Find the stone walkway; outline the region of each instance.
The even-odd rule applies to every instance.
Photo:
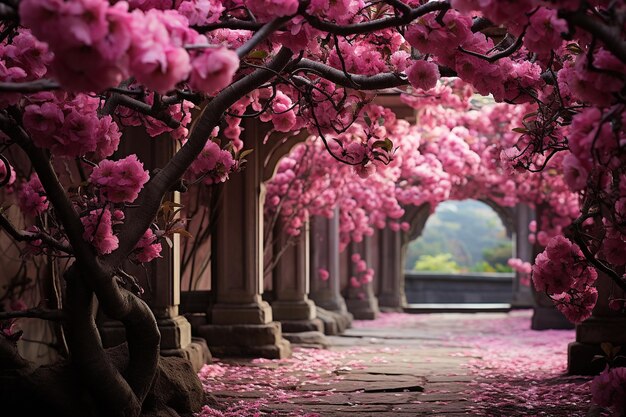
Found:
[[[529,330],[530,311],[516,311],[511,313],[414,315],[394,313],[383,314],[379,320],[358,322],[342,336],[330,338],[332,345],[328,350],[295,348],[293,358],[288,360],[223,360],[204,367],[200,374],[206,391],[214,396],[215,402],[206,406],[200,416],[239,417],[270,416],[332,417],[339,416],[381,417],[438,416],[570,416],[602,415],[601,411],[591,406],[588,379],[564,375],[567,343],[574,339],[574,331],[548,331],[536,332]]]

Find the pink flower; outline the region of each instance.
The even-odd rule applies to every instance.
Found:
[[[544,57],[549,56],[550,52],[557,49],[563,41],[562,34],[568,32],[568,26],[566,21],[557,17],[557,11],[541,7],[530,16],[530,23],[524,36],[524,45],[531,51],[535,52]]]
[[[16,179],[16,175],[15,171],[11,165],[4,162],[4,160],[0,160],[0,183],[4,183],[4,187],[9,187],[15,183]],[[8,179],[6,178],[8,174]],[[5,183],[3,182],[8,181]]]
[[[585,168],[581,164],[579,160],[573,154],[569,153],[563,158],[563,173],[565,181],[572,191],[578,191],[582,190],[586,187],[589,174]]]
[[[135,256],[137,260],[141,263],[145,263],[150,262],[156,258],[161,257],[161,253],[162,249],[161,243],[156,243],[157,237],[151,229],[147,229],[136,245],[134,251]]]
[[[225,8],[220,0],[189,0],[181,2],[178,8],[178,12],[187,18],[190,25],[198,26],[199,25],[204,25],[217,22]]]
[[[361,283],[356,277],[352,276],[349,281],[352,288],[359,288],[361,287]]]
[[[99,139],[98,145],[95,153],[98,160],[99,159],[103,159],[113,154],[118,148],[121,136],[117,123],[113,121],[112,116],[107,115],[99,119],[98,129],[96,134]]]
[[[192,60],[191,65],[190,85],[195,89],[213,95],[227,86],[232,82],[235,73],[239,66],[239,59],[237,55],[234,51],[224,47],[218,48],[206,48],[197,56]]]
[[[33,174],[28,182],[23,183],[22,185],[18,190],[18,204],[22,212],[27,216],[36,216],[47,210],[49,204],[43,187],[37,175]]]
[[[583,264],[583,260],[582,253],[579,247],[571,242],[563,236],[558,235],[549,242],[545,250],[536,257],[532,270],[533,274],[532,278],[537,291],[544,291],[550,294],[559,294],[567,291],[573,288],[583,289],[587,286],[592,284],[597,278],[597,273],[594,269]]]
[[[112,219],[111,212],[107,209],[98,209],[90,211],[88,215],[81,217],[81,221],[84,228],[83,239],[93,245],[96,249],[98,254],[102,255],[110,253],[118,247],[119,241],[117,237],[113,234],[112,225]]]
[[[557,309],[572,323],[580,323],[590,317],[598,298],[598,293],[596,289],[592,287],[588,287],[585,291],[575,293],[571,296],[567,295],[562,301],[557,300],[556,305]]]
[[[329,279],[330,275],[328,270],[321,268],[319,268],[318,273],[320,280],[325,281],[326,281]]]
[[[435,87],[440,76],[438,66],[434,63],[421,60],[417,60],[411,65],[407,71],[407,76],[410,83],[414,88],[428,90]]]
[[[138,81],[150,89],[163,93],[172,90],[180,82],[187,78],[191,70],[190,57],[184,48],[180,45],[173,43],[175,39],[164,23],[163,12],[152,10],[143,15],[135,10],[132,28],[133,37],[130,52],[130,68]]]
[[[57,142],[54,137],[64,124],[64,115],[62,110],[57,103],[50,102],[46,102],[40,105],[33,104],[26,106],[23,116],[23,123],[25,128],[32,138],[35,145],[45,148],[51,148],[55,146]]]
[[[46,44],[37,40],[28,29],[19,29],[18,35],[13,38],[11,43],[4,47],[4,58],[10,67],[19,67],[27,74],[26,79],[35,79],[43,77],[47,72],[47,65],[51,62],[53,57]]]
[[[107,200],[114,203],[131,202],[137,198],[140,191],[149,178],[148,172],[143,169],[143,164],[138,160],[137,156],[133,154],[117,161],[105,160],[101,161],[94,169],[90,177],[90,181],[99,187],[101,195]]]
[[[247,0],[245,3],[259,21],[265,22],[277,17],[293,15],[298,11],[299,4],[298,0]]]
[[[223,182],[229,178],[229,174],[237,169],[237,164],[231,153],[220,148],[218,144],[212,140],[208,140],[203,150],[198,157],[194,160],[185,174],[185,177],[191,181],[196,181],[201,180],[208,185]]]

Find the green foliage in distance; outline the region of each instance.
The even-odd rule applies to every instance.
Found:
[[[435,255],[422,255],[415,263],[414,269],[420,271],[443,272],[457,273],[461,271],[461,267],[452,259],[453,255],[449,253],[443,253]]]

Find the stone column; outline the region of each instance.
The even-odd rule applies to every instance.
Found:
[[[523,261],[532,263],[534,261],[533,256],[533,247],[528,240],[529,234],[528,225],[534,218],[534,212],[530,207],[524,204],[518,204],[515,209],[515,232],[513,236],[514,240],[514,252],[513,256],[519,258]],[[520,273],[516,273],[513,288],[512,306],[516,308],[526,308],[534,306],[534,301],[532,291],[530,285],[526,285],[522,283]]]
[[[402,311],[407,304],[404,287],[404,254],[402,248],[402,236],[400,232],[395,232],[387,228],[379,231],[380,241],[380,268],[376,273],[378,288],[378,292],[377,296],[381,311]]]
[[[374,294],[373,282],[360,282],[360,285],[356,287],[351,284],[352,277],[358,278],[362,273],[355,268],[355,263],[350,259],[349,270],[349,282],[348,284],[346,302],[348,310],[352,313],[355,319],[362,320],[371,320],[376,319],[380,311],[377,300]],[[358,243],[354,242],[350,243],[348,250],[350,258],[358,253],[367,264],[368,268],[375,268],[378,263],[379,254],[378,242],[371,237],[365,237],[363,241]]]
[[[335,209],[334,216],[329,219],[322,217],[315,217],[311,219],[310,228],[310,249],[311,253],[310,272],[310,281],[311,287],[310,296],[318,307],[318,315],[324,323],[324,330],[326,334],[338,334],[344,332],[351,324],[353,317],[347,310],[346,303],[341,294],[339,240],[339,210]],[[328,276],[319,274],[321,269],[328,272]]]
[[[317,318],[317,311],[315,303],[308,297],[309,289],[310,266],[309,257],[309,228],[307,223],[300,236],[293,238],[284,233],[283,223],[279,220],[274,229],[274,255],[279,257],[272,272],[274,299],[271,303],[274,319],[281,322],[284,337],[294,343],[317,345],[327,345],[328,343],[323,333],[324,326],[321,320]]]
[[[190,360],[195,369],[199,370],[203,364],[211,361],[211,356],[203,340],[192,340],[191,326],[185,317],[179,315],[180,293],[180,238],[177,233],[171,239],[173,245],[162,244],[161,257],[140,267],[127,263],[125,267],[126,272],[136,277],[146,290],[144,298],[151,308],[156,318],[161,335],[161,354],[165,356],[175,356],[184,357]],[[151,139],[141,128],[126,129],[118,153],[121,156],[135,153],[148,171],[163,167],[176,152],[179,144],[166,135]],[[102,318],[100,326],[104,346],[113,346],[125,341],[125,331],[121,323]],[[179,193],[173,192],[163,199],[179,203],[180,199]]]
[[[607,342],[615,346],[621,346],[620,355],[626,347],[626,313],[614,311],[608,308],[609,297],[612,293],[613,297],[619,299],[626,298],[626,294],[614,285],[610,277],[598,271],[598,279],[596,285],[599,294],[597,303],[590,318],[576,326],[576,341],[569,344],[568,349],[568,373],[579,375],[592,375],[601,372],[607,364],[601,360],[593,361],[595,355],[604,355],[600,345]]]
[[[198,326],[198,334],[206,340],[213,354],[220,356],[254,356],[270,358],[283,358],[290,355],[290,344],[282,336],[280,323],[273,320],[271,306],[261,298],[263,289],[263,202],[265,197],[262,185],[262,145],[263,135],[259,130],[258,123],[248,120],[245,124],[245,139],[246,147],[255,149],[247,158],[247,165],[243,171],[232,175],[230,179],[219,187],[220,196],[216,205],[216,219],[215,232],[212,237],[212,292],[215,302],[208,313],[209,324]]]

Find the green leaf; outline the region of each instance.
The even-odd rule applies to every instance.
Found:
[[[255,150],[253,149],[249,149],[245,150],[240,153],[238,158],[241,159],[245,158],[245,157],[250,154]]]
[[[254,50],[247,55],[247,57],[254,59],[263,59],[267,57],[268,56],[268,52],[264,50]]]
[[[613,349],[613,345],[611,343],[605,342],[603,344],[602,342],[600,346],[602,350],[609,358],[613,355],[611,355]]]
[[[388,152],[391,152],[393,148],[393,142],[388,138],[383,139],[385,140],[380,140],[373,142],[375,143],[371,146],[374,148],[381,148]]]
[[[571,43],[566,46],[566,49],[574,54],[578,55],[583,53],[584,52],[580,46],[578,44],[574,43]]]
[[[363,117],[363,118],[365,122],[368,127],[371,126],[372,121],[371,120],[371,119],[368,114],[365,114]]]

